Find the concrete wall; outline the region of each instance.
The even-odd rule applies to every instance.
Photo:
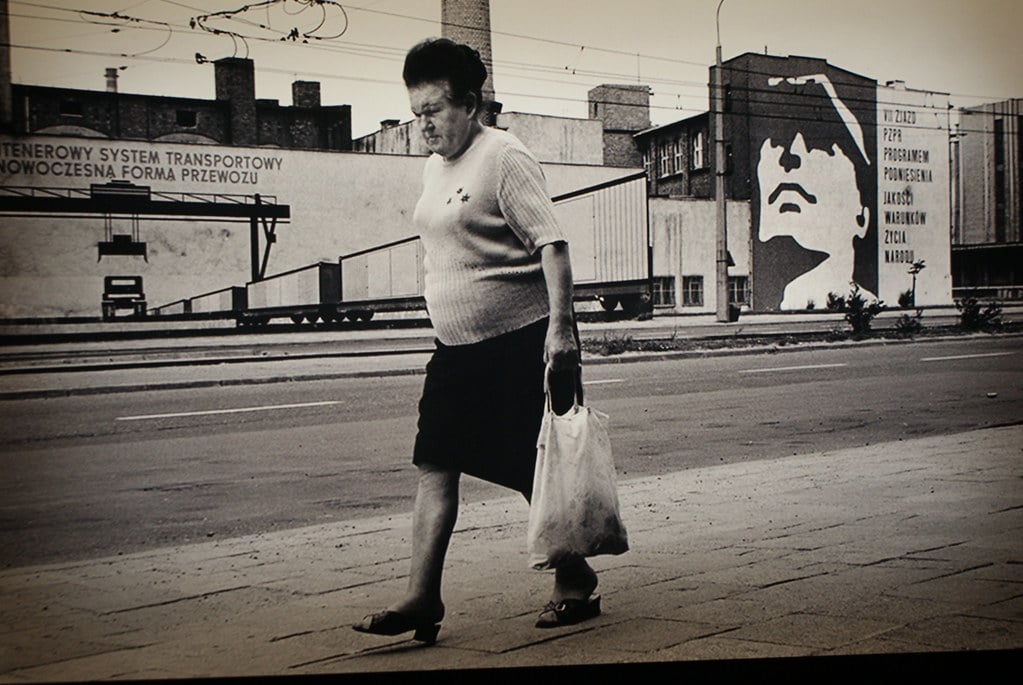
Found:
[[[498,114],[496,126],[513,134],[542,162],[594,165],[602,165],[604,157],[603,144],[603,130],[600,121],[545,116],[514,112]],[[378,131],[355,140],[353,146],[354,151],[380,154],[425,155],[430,154],[421,135],[413,121],[385,125]]]
[[[499,114],[496,127],[507,130],[518,138],[543,162],[553,162],[600,165],[604,163],[603,134],[601,123],[593,120],[552,117],[514,112]]]
[[[420,157],[102,140],[98,139],[42,136],[20,137],[0,136],[0,194],[9,194],[12,187],[89,189],[89,185],[122,178],[166,193],[239,194],[272,196],[291,207],[290,224],[278,227],[267,274],[278,273],[413,235],[412,213],[419,194],[424,159]],[[98,315],[104,275],[142,275],[149,304],[159,304],[247,282],[250,278],[249,222],[140,220],[140,239],[148,243],[148,263],[140,257],[106,256],[97,262],[97,242],[105,239],[103,217],[75,218],[66,217],[0,217],[0,317]],[[544,164],[551,196],[627,175],[626,170],[584,165]],[[127,217],[113,218],[113,233],[131,233],[131,223]]]
[[[714,200],[688,199],[650,198],[649,207],[653,253],[653,276],[675,276],[675,308],[658,310],[682,313],[716,313],[716,204]],[[729,269],[729,276],[748,276],[750,272],[750,206],[748,202],[732,201],[727,204],[728,248],[736,265]],[[683,306],[682,289],[684,276],[702,276],[704,292],[703,306]]]

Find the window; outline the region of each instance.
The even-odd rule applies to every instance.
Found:
[[[748,276],[728,276],[728,294],[729,304],[734,305],[748,305],[750,298]]]
[[[675,172],[679,172],[685,169],[684,154],[685,156],[684,144],[681,139],[676,139],[674,142],[674,168]]]
[[[683,276],[683,291],[682,295],[683,299],[682,305],[686,306],[702,306],[704,301],[703,282],[703,276]]]
[[[675,307],[675,278],[672,276],[660,276],[653,278],[653,305],[663,307]]]
[[[705,137],[703,131],[698,131],[693,137],[691,141],[692,147],[692,152],[691,156],[693,169],[701,169],[705,167]]]
[[[670,144],[663,144],[659,146],[659,176],[664,177],[673,173],[672,164],[672,148]]]
[[[83,117],[83,108],[80,102],[72,100],[63,100],[60,105],[60,114],[66,116]]]
[[[189,110],[177,110],[176,114],[177,124],[179,127],[192,128],[197,125],[197,115],[195,111]]]

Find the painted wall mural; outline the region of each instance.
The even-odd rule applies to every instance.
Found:
[[[894,304],[911,281],[906,270],[919,258],[936,267],[918,285],[916,304],[948,303],[948,195],[947,108],[936,107],[930,99],[906,90],[876,86],[876,82],[826,65],[797,60],[777,60],[749,74],[750,147],[753,279],[753,306],[758,312],[826,307],[830,296],[848,296],[855,287],[867,300],[882,299]],[[921,195],[916,188],[926,183],[927,208],[906,209],[905,205]],[[896,133],[898,120],[911,129]]]
[[[751,165],[754,175],[752,213],[754,223],[753,260],[754,309],[761,310],[787,310],[826,306],[828,294],[847,295],[854,284],[869,298],[878,292],[877,260],[875,106],[873,81],[853,82],[847,74],[836,77],[825,72],[805,73],[798,69],[789,73],[754,74],[751,80]]]

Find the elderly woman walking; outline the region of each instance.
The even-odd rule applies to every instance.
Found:
[[[403,74],[416,124],[431,152],[423,173],[423,190],[413,215],[425,249],[425,300],[437,338],[423,387],[413,461],[420,471],[414,509],[411,565],[407,593],[384,610],[353,626],[358,631],[389,636],[414,631],[415,640],[434,642],[445,611],[441,591],[444,560],[457,517],[460,474],[465,473],[531,496],[537,441],[545,405],[544,370],[549,363],[555,412],[571,406],[580,359],[572,306],[572,276],[567,242],[557,224],[540,166],[520,141],[506,132],[484,126],[478,120],[486,71],[477,51],[446,39],[431,39],[414,46],[406,56]],[[542,628],[576,623],[600,614],[596,574],[582,557],[556,568],[552,595],[535,624]]]

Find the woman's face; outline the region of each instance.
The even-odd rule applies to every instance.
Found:
[[[760,196],[759,239],[764,242],[776,236],[790,235],[805,248],[829,253],[832,257],[840,253],[852,254],[854,235],[862,237],[867,228],[857,224],[857,217],[865,210],[861,205],[854,164],[835,143],[830,150],[809,149],[802,134],[798,133],[789,144],[774,145],[770,138],[764,140],[757,170],[758,187]]]
[[[419,128],[429,149],[447,159],[455,157],[465,150],[471,140],[474,129],[476,109],[452,102],[450,85],[445,81],[433,81],[413,86],[408,89],[411,108]]]

